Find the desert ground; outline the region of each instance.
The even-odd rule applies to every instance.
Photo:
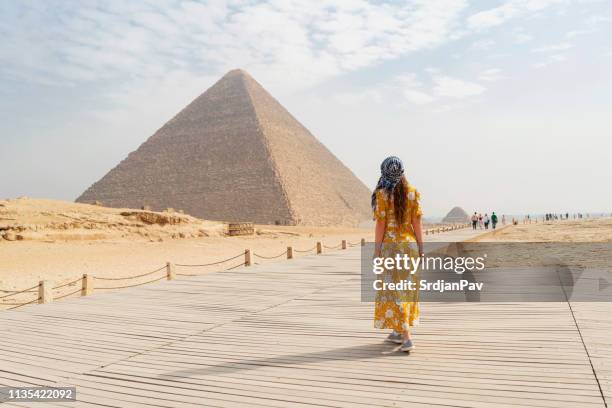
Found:
[[[554,263],[580,269],[585,268],[600,268],[612,273],[612,217],[601,217],[571,220],[560,220],[527,224],[512,225],[495,232],[486,234],[473,241],[480,242],[471,248],[486,252],[489,256],[486,264],[490,267],[516,266],[521,267],[534,267],[547,265]]]
[[[590,218],[563,220],[559,220],[548,222],[539,221],[528,224],[521,224],[500,230],[494,235],[490,234],[482,238],[486,241],[526,242],[612,242],[612,217],[603,217],[599,218]]]
[[[267,257],[282,254],[289,245],[295,249],[294,257],[299,257],[315,246],[317,241],[321,241],[325,251],[340,244],[343,239],[351,243],[359,242],[361,238],[372,239],[372,229],[356,228],[333,228],[256,225],[254,236],[228,236],[226,223],[202,220],[177,212],[158,212],[129,209],[119,209],[51,200],[22,199],[0,200],[0,290],[16,290],[34,286],[41,280],[51,280],[57,286],[88,274],[101,277],[120,277],[141,274],[161,267],[168,261],[179,264],[205,264],[232,257],[249,248],[253,253]],[[231,267],[241,262],[243,257],[220,265],[196,268],[177,268],[177,272],[200,273]],[[252,262],[261,263],[275,261],[253,256]]]

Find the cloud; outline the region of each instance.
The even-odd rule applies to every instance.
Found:
[[[553,53],[570,49],[574,47],[574,44],[573,44],[569,42],[561,42],[563,43],[552,44],[544,46],[539,47],[532,49],[532,52],[541,53]]]
[[[467,0],[390,2],[327,0],[318,4],[307,0],[271,0],[258,2],[212,0],[205,2],[167,0],[134,2],[108,1],[87,1],[76,7],[60,2],[35,2],[12,5],[5,3],[0,6],[0,27],[3,41],[0,47],[0,74],[20,81],[53,83],[62,86],[101,81],[109,85],[125,82],[160,80],[173,71],[188,71],[195,75],[220,75],[234,67],[244,67],[274,91],[287,91],[308,87],[347,72],[369,67],[419,51],[440,46],[457,38],[457,26]]]
[[[508,20],[526,15],[532,13],[540,11],[552,5],[565,3],[565,0],[510,0],[497,7],[487,10],[478,12],[468,17],[467,22],[469,28],[478,31],[501,25]]]
[[[486,50],[491,48],[495,45],[495,41],[490,39],[481,39],[479,40],[478,40],[473,43],[472,44],[470,48],[477,50]]]
[[[429,77],[426,82],[418,79],[416,74],[412,73],[403,74],[394,78],[389,88],[399,90],[403,98],[410,103],[416,105],[428,105],[434,102],[443,104],[452,100],[463,99],[482,94],[487,88],[477,83],[466,81],[443,74],[439,69],[429,68],[425,70]],[[489,75],[493,75],[492,71]]]
[[[527,33],[521,28],[515,30],[512,34],[512,38],[514,43],[517,44],[523,44],[529,42],[533,40],[533,36],[532,35]]]
[[[384,97],[380,89],[366,89],[357,92],[353,92],[339,93],[333,95],[332,97],[334,101],[342,105],[351,106],[364,105],[362,104],[374,103],[378,104],[383,102]]]
[[[573,30],[569,31],[566,34],[566,38],[572,39],[577,37],[580,36],[590,34],[596,31],[595,29],[591,28],[587,29],[577,30]]]
[[[400,96],[410,103],[416,105],[426,105],[435,101],[436,97],[429,92],[427,90],[422,82],[418,80],[416,74],[412,73],[404,73],[406,74],[399,75],[392,79],[390,88],[399,90]],[[430,66],[424,70],[431,75],[438,74],[439,70]]]
[[[550,65],[557,63],[562,62],[567,60],[567,56],[564,54],[556,54],[554,55],[550,55],[544,60],[533,64],[534,67],[539,69],[540,68],[544,68]]]
[[[491,68],[486,70],[485,70],[480,74],[479,79],[483,81],[492,82],[500,80],[506,77],[502,74],[502,70],[498,68]]]
[[[403,95],[407,101],[413,104],[418,105],[425,105],[430,103],[436,100],[435,97],[422,91],[407,88],[402,91]]]
[[[434,94],[440,97],[459,99],[482,94],[486,89],[485,87],[476,83],[462,80],[448,76],[438,76],[433,78],[435,85],[433,89]]]

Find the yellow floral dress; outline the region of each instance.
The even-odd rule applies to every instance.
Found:
[[[373,216],[377,220],[384,220],[386,228],[384,236],[381,257],[393,257],[397,254],[407,254],[412,257],[418,256],[418,248],[416,244],[416,237],[411,224],[414,218],[422,216],[422,211],[420,205],[420,195],[414,187],[409,186],[407,201],[409,206],[406,219],[402,225],[398,225],[394,215],[393,200],[384,190],[378,190],[376,194],[376,203]],[[418,291],[388,291],[377,291],[375,300],[374,327],[381,329],[392,329],[398,332],[402,332],[409,327],[418,324],[419,314]],[[378,278],[388,282],[398,282],[405,279],[412,279],[416,285],[418,273],[411,275],[408,271],[391,269],[383,272]]]

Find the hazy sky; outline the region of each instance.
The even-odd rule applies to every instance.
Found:
[[[472,1],[459,0],[363,1],[358,0],[188,1],[0,1],[0,198],[23,195],[73,200],[181,109],[231,68],[244,67],[370,187],[375,186],[380,161],[389,153],[403,158],[409,179],[421,191],[426,215],[442,215],[455,205],[484,212],[517,213],[553,211],[612,211],[612,79],[612,1],[534,0]]]

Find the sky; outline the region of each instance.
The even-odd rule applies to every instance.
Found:
[[[189,1],[169,0],[147,1],[0,1],[0,198],[23,196],[73,200],[128,155],[180,110],[232,68],[242,68],[251,74],[371,189],[379,176],[379,164],[387,155],[397,155],[404,161],[407,178],[421,193],[425,215],[442,216],[457,204],[469,212],[475,211],[514,214],[575,211],[612,212],[612,132],[612,2],[605,0],[440,0],[374,1],[352,0]]]

